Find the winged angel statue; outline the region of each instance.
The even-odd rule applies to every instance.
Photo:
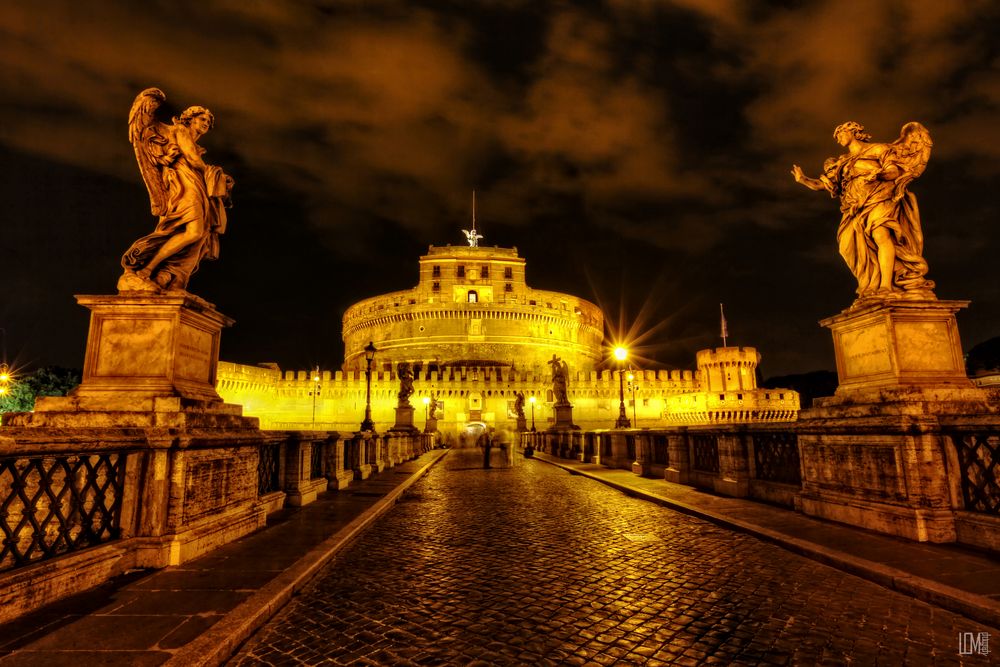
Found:
[[[200,106],[189,107],[169,124],[158,121],[155,115],[166,96],[158,88],[148,88],[136,97],[129,115],[129,139],[133,146],[141,174],[149,192],[152,214],[159,218],[154,232],[135,241],[122,258],[123,274],[118,282],[118,291],[173,292],[186,291],[189,280],[203,258],[217,259],[219,251],[219,236],[225,232],[230,193],[235,182],[218,167],[206,164],[203,159],[205,150],[196,143],[214,125],[214,117],[208,109]]]
[[[849,150],[846,154],[825,161],[822,175],[818,178],[807,178],[798,165],[793,165],[792,174],[797,182],[813,190],[827,190],[832,197],[840,197],[842,217],[837,233],[840,254],[857,279],[859,299],[904,296],[914,298],[935,298],[932,291],[934,283],[924,278],[929,268],[923,256],[923,236],[915,194],[907,192],[908,185],[923,173],[929,159],[932,143],[928,130],[918,122],[910,122],[903,126],[899,139],[892,143],[870,143],[871,137],[861,124],[852,121],[841,124],[834,131],[834,139]]]

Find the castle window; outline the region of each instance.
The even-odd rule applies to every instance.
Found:
[[[436,291],[434,292],[440,291],[440,282],[433,282],[432,285],[432,291]]]
[[[456,276],[459,278],[464,278],[465,276],[465,269],[464,265],[458,265],[456,269]]]
[[[724,401],[725,399],[725,394],[720,394],[719,397],[720,401]]]
[[[477,292],[473,290],[468,292],[468,302],[471,303],[476,303],[478,300],[478,296]]]
[[[528,304],[533,306],[538,304],[537,303],[536,300],[530,300]]]
[[[512,280],[513,274],[512,267],[508,266],[504,268],[504,278],[508,280]]]
[[[510,283],[505,283],[504,291],[507,292],[511,292],[513,291],[512,284]]]
[[[440,265],[434,265],[432,268],[432,277],[437,278],[441,277],[441,269]]]
[[[483,265],[482,264],[480,273],[481,277],[485,279],[489,277],[489,265]]]

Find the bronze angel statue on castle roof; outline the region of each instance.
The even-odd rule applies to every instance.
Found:
[[[849,150],[846,154],[825,161],[822,175],[817,178],[806,177],[798,165],[793,165],[792,174],[797,182],[813,190],[826,190],[834,197],[840,197],[842,218],[837,233],[839,251],[858,281],[858,299],[914,298],[933,299],[933,283],[925,278],[929,266],[923,257],[923,237],[916,197],[906,187],[923,173],[929,159],[932,143],[928,130],[917,121],[903,125],[899,139],[892,143],[871,143],[871,137],[860,123],[851,121],[839,125],[834,132],[834,139]]]
[[[123,274],[118,282],[118,291],[169,292],[186,292],[190,277],[197,269],[201,259],[217,259],[219,252],[219,236],[225,231],[227,218],[225,208],[230,204],[230,192],[235,182],[218,167],[207,164],[202,158],[206,150],[198,145],[198,140],[214,126],[214,117],[208,109],[200,106],[189,107],[169,124],[159,121],[155,114],[166,97],[160,89],[148,88],[136,97],[129,115],[129,139],[133,146],[141,174],[149,192],[152,214],[159,218],[154,232],[137,240],[122,257]]]

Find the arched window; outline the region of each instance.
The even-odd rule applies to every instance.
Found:
[[[468,302],[471,303],[476,303],[478,300],[478,295],[476,291],[472,290],[468,292]]]

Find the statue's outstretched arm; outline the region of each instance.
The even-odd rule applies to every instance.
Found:
[[[808,177],[804,174],[800,166],[794,164],[791,172],[796,182],[801,184],[810,189],[815,191],[824,190],[828,190],[827,186],[822,180]]]

